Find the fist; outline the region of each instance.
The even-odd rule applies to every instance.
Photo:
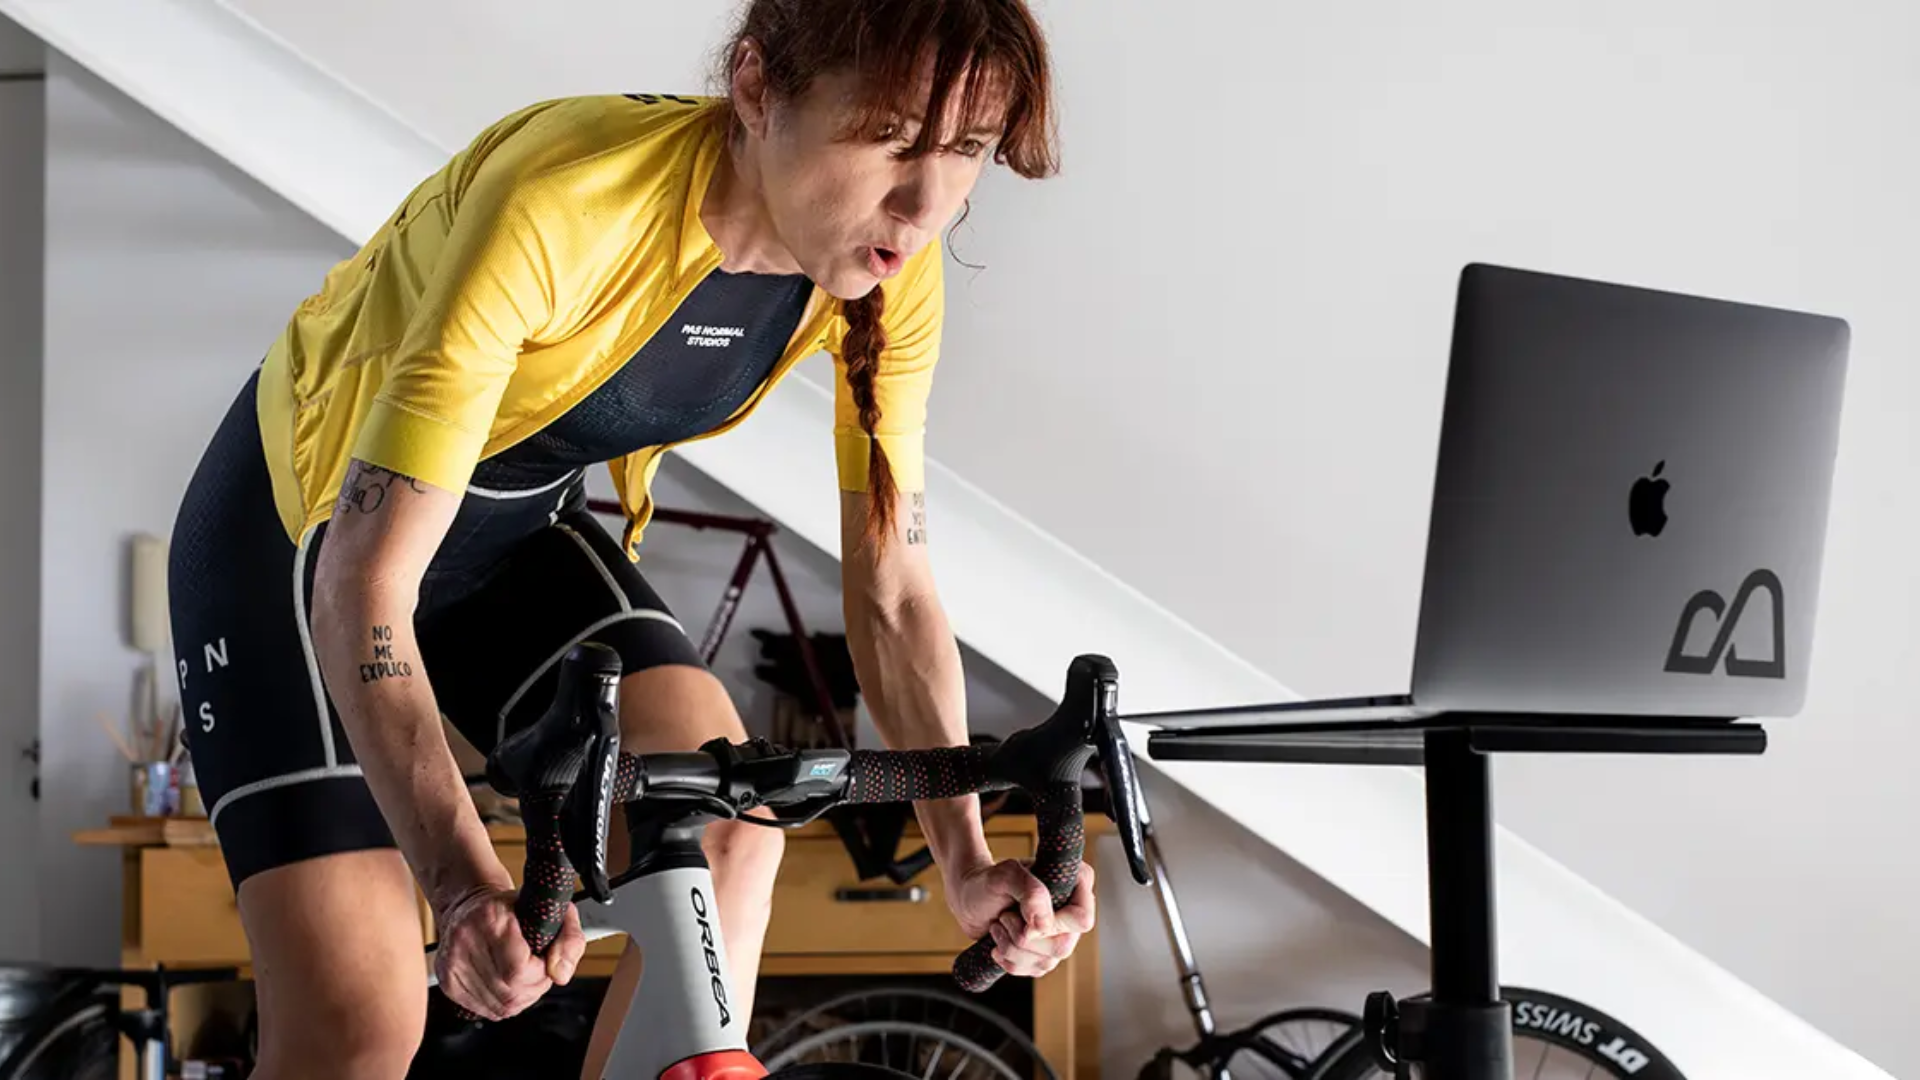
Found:
[[[569,982],[586,945],[575,907],[569,903],[561,931],[544,958],[534,955],[522,932],[514,910],[517,890],[490,886],[473,890],[456,899],[437,919],[441,934],[434,955],[439,985],[450,1000],[484,1019],[498,1021],[518,1014],[537,1001],[552,986]]]
[[[1022,860],[1008,859],[969,870],[949,890],[949,906],[968,938],[990,935],[994,943],[993,958],[1007,973],[1031,978],[1046,974],[1071,955],[1083,934],[1093,929],[1095,919],[1094,870],[1083,860],[1069,902],[1055,911],[1046,888]]]

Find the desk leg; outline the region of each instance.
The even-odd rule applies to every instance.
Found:
[[[1031,980],[1033,1009],[1033,1038],[1036,1047],[1055,1073],[1065,1080],[1078,1080],[1075,1022],[1077,959],[1072,958],[1045,976]]]
[[[139,847],[122,847],[123,867],[122,928],[121,966],[127,969],[143,967],[146,963],[142,953],[140,937],[141,860]],[[138,1080],[139,1050],[123,1036],[119,1041],[118,1080]],[[138,989],[122,986],[120,996],[122,1010],[140,1008],[144,995]]]

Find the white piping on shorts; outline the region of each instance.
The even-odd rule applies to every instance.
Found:
[[[651,619],[667,623],[684,634],[684,629],[678,621],[663,612],[651,610],[635,610],[630,608],[597,620],[558,649],[527,677],[501,709],[497,723],[496,746],[506,738],[506,724],[508,715],[542,675],[562,660],[570,650],[591,636],[616,623],[632,619]]]
[[[327,698],[310,631],[305,593],[305,572],[314,530],[310,528],[302,535],[295,562],[292,583],[298,633],[310,679],[326,767],[335,767],[338,763]]]
[[[568,483],[580,475],[582,470],[575,469],[560,478],[540,487],[532,489],[504,491],[485,488],[469,484],[465,490],[469,493],[485,498],[499,500],[513,500],[533,497],[545,493]]]
[[[554,522],[553,527],[557,528],[570,537],[612,592],[620,608],[624,612],[633,610],[630,600],[605,564],[594,551],[589,543],[578,531],[567,525]]]
[[[355,765],[333,766],[306,769],[241,785],[226,793],[214,804],[209,814],[209,825],[217,825],[218,816],[225,808],[241,798],[278,788],[327,779],[363,776],[362,766]]]

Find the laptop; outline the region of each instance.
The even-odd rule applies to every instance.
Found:
[[[1420,720],[1444,713],[1706,718],[1781,717],[1799,713],[1806,691],[1850,336],[1849,325],[1838,318],[1486,264],[1472,264],[1459,278],[1410,686],[1392,693],[1127,717],[1174,732],[1262,722]]]

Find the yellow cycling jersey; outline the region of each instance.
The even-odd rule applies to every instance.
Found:
[[[567,97],[526,107],[491,125],[414,190],[355,256],[332,267],[318,290],[298,307],[262,363],[258,394],[260,427],[278,511],[291,539],[329,518],[350,459],[357,458],[462,494],[477,462],[534,434],[584,398],[632,357],[723,258],[698,213],[727,135],[717,99],[643,95]],[[903,491],[923,486],[923,427],[944,310],[941,248],[935,241],[884,284],[887,339],[874,379],[879,439]],[[865,491],[869,444],[844,379],[842,304],[817,287],[779,361],[741,409],[700,439],[725,432],[745,419],[795,363],[825,348],[837,370],[833,435],[840,487]],[[651,512],[650,486],[668,445],[646,448],[608,463],[628,523],[624,543],[631,559]]]

